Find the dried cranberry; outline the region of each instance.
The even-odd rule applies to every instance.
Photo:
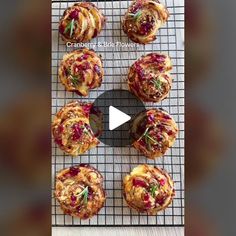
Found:
[[[84,54],[81,58],[85,60],[89,58],[88,57],[91,55],[87,54]]]
[[[164,198],[156,198],[156,201],[155,202],[162,206],[164,203]]]
[[[76,209],[77,212],[81,212],[80,211],[82,207],[81,206],[77,206]]]
[[[146,203],[145,202],[145,207],[146,209],[150,209],[151,207],[151,202],[150,201]]]
[[[136,14],[138,10],[142,8],[142,3],[139,1],[137,1],[132,7],[130,11],[130,12],[135,14],[135,12]]]
[[[165,55],[155,54],[151,54],[151,56],[152,60],[159,63],[163,63],[165,60],[166,56]],[[162,67],[164,66],[159,66],[159,70],[161,70],[161,67],[164,68]]]
[[[72,195],[71,197],[71,201],[75,202],[77,198],[75,197],[77,196]]]
[[[57,145],[62,146],[63,146],[62,141],[62,139],[60,138],[55,138],[54,140]]]
[[[140,30],[141,30],[141,34],[148,34],[153,27],[153,23],[149,22],[144,22],[146,23],[141,23]]]
[[[150,196],[147,192],[144,197],[144,201],[149,201],[150,197]]]
[[[99,66],[96,64],[94,66],[94,70],[99,76],[101,74],[101,70]]]
[[[164,114],[163,117],[163,118],[169,120],[167,119],[171,119],[172,118],[168,115]]]
[[[83,110],[86,114],[87,115],[89,115],[92,105],[90,104],[86,104],[82,106]]]
[[[135,178],[133,180],[133,184],[135,187],[139,187],[138,186],[146,188],[147,187],[147,183],[145,181]]]
[[[73,133],[72,140],[76,141],[76,140],[80,139],[83,133],[83,128],[82,128],[80,123],[76,123],[78,124],[74,124],[73,129]]]
[[[172,134],[173,136],[173,131],[171,130],[170,130],[166,133],[171,136]]]
[[[135,65],[135,69],[141,79],[144,79],[145,75],[143,68],[141,67],[139,63],[136,63]]]
[[[150,114],[148,117],[148,121],[151,122],[155,122],[155,119],[154,114]]]
[[[78,10],[74,10],[70,13],[69,17],[72,19],[78,19],[79,14]]]
[[[166,182],[165,179],[160,179],[159,182],[161,186],[164,186]]]
[[[59,125],[57,129],[58,134],[60,134],[64,131],[64,127],[61,125]]]
[[[69,172],[71,176],[76,176],[80,171],[78,167],[70,167],[70,168]]]

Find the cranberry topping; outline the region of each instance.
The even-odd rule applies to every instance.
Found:
[[[101,74],[101,70],[99,66],[96,64],[94,66],[94,70],[99,76]]]
[[[140,1],[137,1],[132,7],[130,11],[130,12],[134,14],[137,13],[138,10],[142,8],[142,5]]]
[[[77,212],[81,212],[80,211],[82,207],[81,206],[77,206],[76,209]]]
[[[164,203],[164,198],[156,198],[156,201],[155,202],[162,206]]]
[[[166,133],[171,136],[172,134],[173,136],[173,131],[171,130],[170,130]]]
[[[155,122],[155,119],[154,114],[150,114],[148,117],[148,121],[151,122]]]
[[[159,182],[161,186],[164,186],[166,182],[165,179],[160,179]]]
[[[69,15],[70,18],[73,19],[78,19],[79,13],[79,11],[77,10],[73,10]]]
[[[60,134],[64,131],[64,127],[61,125],[59,125],[57,129],[58,134]]]
[[[90,104],[86,104],[82,106],[83,110],[86,114],[87,115],[89,115],[92,105]]]
[[[70,168],[69,172],[71,176],[76,176],[80,171],[78,167],[70,167]]]
[[[57,145],[62,146],[63,146],[62,141],[62,139],[60,138],[55,138],[54,140]]]
[[[153,27],[153,23],[151,22],[144,22],[146,23],[141,23],[140,30],[141,34],[148,34]]]
[[[76,73],[77,72],[83,70],[81,71],[86,70],[91,68],[89,63],[87,62],[84,63],[79,65],[76,65],[75,68]]]
[[[163,117],[163,118],[169,120],[167,119],[171,119],[172,118],[168,115],[164,114]]]
[[[71,201],[75,202],[77,198],[75,197],[77,196],[72,195],[71,197]]]
[[[136,187],[142,187],[146,188],[147,187],[147,183],[145,181],[135,178],[133,180],[133,185]]]
[[[155,54],[151,54],[151,56],[152,60],[156,62],[161,63],[165,61],[166,57],[165,55]],[[159,70],[162,70],[160,68],[162,67],[160,65]]]
[[[81,138],[81,137],[83,133],[83,128],[82,128],[80,123],[76,123],[78,124],[74,124],[73,129],[73,133],[72,140],[76,141]]]
[[[149,200],[146,204],[145,202],[145,207],[146,209],[150,209],[151,207],[151,202]]]
[[[150,197],[150,196],[147,192],[144,197],[144,201],[149,201]]]

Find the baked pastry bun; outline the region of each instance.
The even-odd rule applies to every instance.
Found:
[[[124,31],[131,40],[137,43],[142,44],[146,44],[151,42],[155,40],[158,29],[168,20],[169,14],[168,10],[157,0],[137,0],[133,1],[127,12],[125,14],[122,24]]]
[[[131,173],[124,178],[124,197],[128,205],[139,212],[145,212],[151,215],[154,215],[168,207],[171,203],[175,194],[174,184],[171,178],[167,172],[157,167],[153,167],[147,164],[143,164],[138,166],[133,169]]]
[[[69,155],[76,156],[84,153],[90,149],[98,145],[99,142],[92,130],[89,124],[89,116],[92,111],[93,113],[92,104],[88,103],[80,103],[77,101],[69,103],[58,111],[52,123],[52,132],[54,139],[55,143],[59,146],[59,148]],[[92,115],[100,115],[96,113]]]
[[[90,90],[96,88],[100,87],[104,74],[104,70],[102,64],[101,58],[94,51],[87,48],[82,49],[73,51],[64,55],[59,67],[59,71],[58,72],[60,81],[65,87],[67,91],[73,91],[82,96],[87,96]]]
[[[58,173],[56,177],[55,192],[55,197],[58,201],[63,212],[68,215],[78,217],[81,219],[86,219],[90,218],[98,213],[103,206],[105,201],[105,192],[103,188],[103,178],[99,171],[92,167],[86,164],[81,164],[79,165],[70,167],[62,170]]]
[[[150,53],[149,55],[143,56],[134,63],[130,68],[128,74],[128,85],[131,92],[132,92],[143,101],[148,102],[159,102],[167,97],[172,86],[172,78],[169,73],[172,68],[172,64],[169,56],[161,54],[155,53]]]
[[[174,144],[178,131],[177,125],[172,117],[166,112],[161,109],[154,109],[154,108],[142,112],[137,115],[134,119],[131,126],[131,137],[134,139],[133,146],[148,158],[153,159],[164,155],[168,149]]]
[[[59,23],[59,31],[63,40],[67,42],[87,42],[96,37],[101,31],[104,25],[105,21],[105,17],[101,12],[93,3],[87,2],[79,2],[81,3],[76,3],[72,6],[67,8],[64,13]]]

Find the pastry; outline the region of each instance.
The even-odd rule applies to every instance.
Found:
[[[172,79],[169,73],[172,68],[172,64],[169,56],[161,54],[155,53],[150,53],[149,55],[143,56],[132,65],[129,70],[128,77],[128,85],[131,92],[132,92],[143,101],[148,102],[158,102],[166,98],[168,95],[172,85]]]
[[[90,149],[97,146],[99,142],[94,133],[93,133],[89,124],[89,116],[92,111],[93,113],[92,104],[88,103],[80,103],[76,101],[68,104],[64,107],[60,109],[58,113],[56,114],[54,119],[52,123],[52,132],[54,139],[55,143],[59,146],[59,148],[69,155],[76,156],[84,153]],[[100,115],[96,113],[92,115]]]
[[[174,184],[171,178],[167,172],[157,167],[153,167],[147,164],[143,164],[138,166],[133,169],[131,173],[124,178],[124,197],[128,205],[139,212],[145,212],[151,215],[154,215],[168,207],[171,203],[175,194]]]
[[[156,35],[158,30],[167,20],[169,16],[169,13],[165,6],[161,4],[158,0],[137,0],[133,1],[127,12],[126,12],[122,23],[124,31],[131,40],[137,43],[144,44],[150,43],[156,39]]]
[[[59,23],[59,31],[63,40],[67,42],[87,42],[96,37],[101,31],[104,25],[105,21],[105,17],[101,12],[93,3],[87,2],[79,2],[81,3],[76,3],[72,6],[67,8],[64,13]]]
[[[86,164],[81,164],[79,165],[70,167],[62,170],[56,175],[55,196],[59,203],[64,213],[68,215],[78,217],[81,219],[86,219],[90,218],[98,213],[103,206],[105,201],[105,192],[103,188],[103,178],[100,172],[94,168]]]
[[[101,59],[94,51],[87,48],[82,49],[73,51],[64,55],[59,67],[59,71],[58,72],[60,81],[65,87],[67,91],[73,91],[82,96],[88,96],[89,90],[100,87],[104,74],[104,72]]]
[[[161,109],[157,109],[153,108],[142,112],[137,115],[134,119],[132,123],[130,131],[131,131],[131,136],[134,140],[133,142],[133,146],[148,158],[153,159],[157,157],[163,156],[170,147],[174,144],[178,131],[177,125],[173,119],[168,113]]]

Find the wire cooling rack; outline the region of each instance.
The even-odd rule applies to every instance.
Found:
[[[173,86],[169,98],[156,105],[145,103],[146,107],[160,107],[166,110],[173,116],[179,127],[180,131],[174,145],[167,153],[164,157],[156,160],[148,160],[137,152],[134,148],[113,148],[102,144],[83,155],[73,158],[65,154],[52,142],[52,193],[54,190],[54,186],[55,176],[58,171],[64,168],[81,163],[88,163],[98,169],[104,175],[104,185],[107,195],[105,206],[101,210],[98,215],[89,220],[81,220],[70,216],[64,215],[52,194],[52,226],[156,226],[184,226],[184,48],[183,44],[184,16],[184,0],[161,0],[166,5],[170,13],[170,17],[167,23],[159,30],[157,40],[147,45],[141,45],[133,44],[124,33],[121,27],[121,19],[131,2],[119,0],[117,1],[100,1],[94,2],[101,10],[107,18],[106,26],[98,37],[92,40],[90,47],[102,56],[105,70],[105,76],[101,87],[90,92],[89,97],[83,98],[71,92],[66,92],[64,88],[58,80],[58,66],[64,54],[77,48],[66,47],[65,43],[60,38],[58,32],[58,22],[64,11],[68,6],[73,5],[74,1],[52,1],[52,117],[63,106],[69,102],[74,100],[89,101],[93,102],[100,94],[107,90],[114,89],[127,89],[126,77],[129,66],[142,55],[152,52],[161,52],[168,53],[172,59],[173,65]],[[156,165],[163,168],[169,172],[175,183],[176,195],[171,205],[164,211],[155,216],[148,216],[145,214],[140,214],[135,211],[128,208],[123,198],[122,185],[122,179],[127,174],[136,166],[143,163],[147,163],[151,165]],[[130,43],[131,47],[120,46],[114,47],[103,43],[116,42]],[[104,45],[97,45],[102,42]]]

